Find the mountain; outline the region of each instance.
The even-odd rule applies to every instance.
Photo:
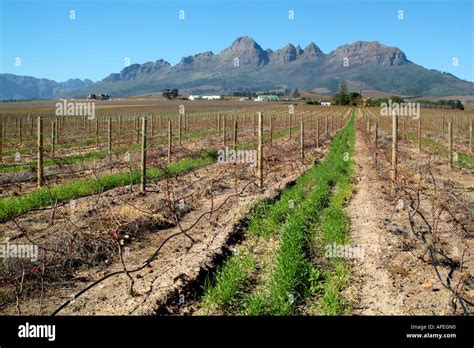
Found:
[[[149,78],[153,76],[153,74],[158,73],[172,66],[169,63],[163,60],[158,60],[155,62],[149,62],[142,64],[133,64],[125,68],[119,73],[113,73],[109,75],[109,76],[102,80],[103,82],[112,83],[120,81],[124,81],[137,80]]]
[[[61,94],[76,90],[80,88],[85,88],[94,85],[93,81],[87,79],[83,80],[77,79],[70,79],[64,82],[59,83],[53,80],[44,79],[40,79],[28,76],[21,76],[10,74],[0,74],[0,99],[48,99]]]
[[[67,89],[64,83],[57,85],[53,81],[6,75],[0,75],[0,97],[5,99],[5,95],[49,97],[83,97],[90,93],[102,92],[115,96],[126,96],[156,93],[165,88],[173,88],[184,89],[193,93],[228,93],[243,89],[260,90],[283,88],[298,88],[310,91],[315,89],[328,91],[334,93],[341,81],[346,82],[350,90],[368,89],[403,95],[426,95],[435,96],[458,95],[474,95],[474,83],[462,80],[450,74],[427,69],[408,60],[404,52],[398,48],[386,46],[376,41],[358,41],[351,44],[341,46],[326,54],[315,44],[311,43],[303,49],[290,43],[278,50],[264,49],[250,37],[240,37],[218,54],[209,51],[182,58],[175,66],[163,60],[131,65],[117,73],[113,73],[93,85],[82,81],[83,85]]]

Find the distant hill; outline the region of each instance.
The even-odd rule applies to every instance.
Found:
[[[10,74],[0,74],[0,99],[47,99],[55,97],[67,92],[94,85],[93,81],[86,79],[83,81],[79,79],[69,79],[68,81],[59,83],[53,80],[35,78],[28,76],[21,76]]]
[[[95,84],[83,82],[72,88],[49,80],[21,77],[11,78],[15,75],[0,75],[0,97],[4,99],[11,95],[28,98],[34,95],[38,98],[65,97],[83,97],[90,93],[101,92],[116,96],[128,96],[159,92],[164,88],[176,88],[198,93],[228,93],[245,89],[258,90],[284,88],[296,88],[312,91],[323,91],[333,94],[341,81],[346,82],[350,90],[375,90],[392,94],[441,96],[454,95],[474,95],[474,83],[459,79],[451,74],[427,69],[408,60],[405,54],[399,48],[386,46],[376,41],[358,41],[348,45],[344,45],[327,54],[323,53],[313,42],[304,48],[290,44],[278,50],[264,49],[250,37],[239,37],[231,45],[218,54],[209,51],[182,58],[180,62],[174,66],[161,59],[154,62],[130,65],[118,73],[113,73]]]

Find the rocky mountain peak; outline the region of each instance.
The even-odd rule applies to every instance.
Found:
[[[286,46],[280,49],[275,51],[271,54],[270,59],[273,64],[286,64],[296,60],[303,52],[303,51],[299,45],[296,48],[293,44],[289,43]]]
[[[324,56],[324,54],[318,46],[313,42],[312,41],[309,45],[304,48],[302,56],[303,56],[308,59],[313,58],[318,58]]]
[[[105,82],[110,82],[134,80],[147,78],[156,73],[165,69],[169,69],[171,67],[170,63],[162,59],[160,59],[154,62],[149,62],[142,64],[133,64],[121,70],[120,73],[112,73],[110,75],[101,81]]]
[[[223,50],[218,56],[224,61],[234,61],[238,59],[238,65],[264,66],[268,61],[268,53],[261,48],[251,37],[244,36],[238,38],[233,42],[231,46]]]
[[[331,60],[342,62],[346,57],[349,65],[371,64],[389,66],[406,64],[408,61],[404,53],[399,48],[382,45],[377,41],[357,41],[351,44],[341,46],[329,54]]]

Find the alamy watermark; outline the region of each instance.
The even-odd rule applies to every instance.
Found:
[[[352,245],[338,244],[334,243],[325,245],[325,257],[330,258],[336,257],[340,258],[357,259],[364,260],[364,247],[360,245]]]
[[[22,258],[29,259],[34,262],[38,260],[38,246],[33,244],[16,244],[4,243],[0,245],[0,258]]]
[[[95,102],[75,102],[67,101],[67,99],[60,99],[61,101],[55,104],[56,111],[55,112],[56,116],[87,116],[88,119],[91,120],[95,118]]]
[[[410,116],[414,118],[412,119],[418,120],[420,117],[420,103],[416,102],[393,102],[390,98],[387,103],[380,103],[381,108],[380,113],[381,116],[391,116],[395,115],[400,116]]]
[[[218,156],[217,163],[246,164],[250,164],[255,167],[257,163],[257,150],[236,150],[230,149],[227,147],[224,149],[218,149]]]

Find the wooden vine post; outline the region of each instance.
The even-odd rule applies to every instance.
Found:
[[[304,164],[305,153],[304,152],[304,118],[303,114],[301,114],[300,125],[300,155],[301,163]]]
[[[233,129],[233,149],[236,150],[237,144],[237,139],[238,125],[237,120],[234,120]]]
[[[473,121],[472,117],[470,117],[469,122],[469,145],[470,153],[472,156],[473,152]]]
[[[418,150],[420,154],[422,150],[421,128],[422,129],[421,121],[419,119],[417,122],[418,129],[417,130],[417,134]]]
[[[378,142],[378,124],[377,120],[374,124],[374,168],[378,167],[377,166],[378,157],[377,159]]]
[[[227,126],[226,128],[226,116],[224,113],[223,117],[222,134],[222,139],[224,148],[226,145],[226,136],[227,138],[226,130]]]
[[[108,146],[108,154],[109,162],[112,158],[112,119],[109,115],[108,122],[107,132]]]
[[[146,190],[146,167],[147,135],[147,116],[142,117],[142,129],[141,134],[142,132],[141,143],[141,182],[140,191],[144,193]]]
[[[289,113],[288,118],[289,120],[288,125],[289,135],[289,139],[291,139],[292,135],[292,115],[293,114]]]
[[[319,138],[319,118],[320,120],[319,116],[316,116],[316,131],[315,129],[316,137],[316,148],[319,148],[320,144],[318,143],[320,143]]]
[[[258,185],[260,189],[263,189],[263,115],[260,111],[258,114],[258,142],[257,157],[258,161],[257,165]]]
[[[182,116],[181,111],[178,116],[178,144],[181,145],[182,143]]]
[[[448,125],[448,144],[449,142],[448,148],[448,152],[449,168],[452,169],[453,167],[453,135],[452,126],[453,122],[449,120]]]
[[[19,143],[21,147],[22,144],[22,118],[23,117],[19,116]]]
[[[55,158],[55,145],[56,141],[55,136],[57,121],[55,120],[54,119],[51,123],[51,154],[52,158]]]
[[[96,125],[95,129],[96,135],[95,133],[96,137],[96,147],[100,146],[99,145],[99,119],[97,115],[96,118]]]
[[[270,139],[269,137],[270,143],[270,148],[272,148],[272,144],[273,140],[272,142],[273,134],[273,113],[270,117]]]
[[[172,145],[172,122],[170,121],[168,121],[168,163],[171,163]]]
[[[398,115],[395,113],[393,113],[392,118],[392,151],[391,172],[391,176],[393,188],[393,192],[395,192],[395,190],[397,179],[397,170],[398,148]]]
[[[44,183],[43,166],[43,120],[41,116],[38,116],[37,121],[37,184],[38,188],[42,187]]]
[[[329,126],[328,121],[328,117],[326,114],[325,119],[325,124],[326,138],[329,138]]]
[[[256,135],[256,115],[254,114],[252,114],[253,122],[253,133],[255,137]]]

